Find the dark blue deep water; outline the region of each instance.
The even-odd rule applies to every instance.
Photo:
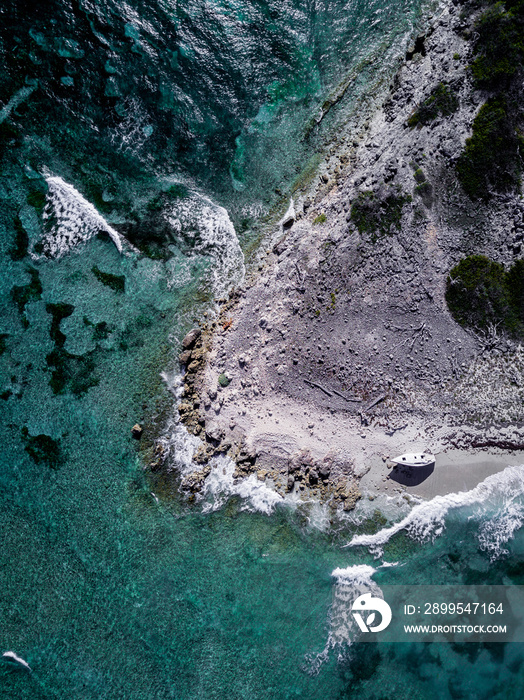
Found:
[[[256,243],[261,219],[279,211],[331,146],[349,133],[355,111],[390,74],[428,8],[419,0],[288,0],[187,0],[80,0],[31,4],[7,0],[0,6],[0,264],[0,534],[0,652],[14,651],[32,668],[0,662],[1,699],[126,700],[416,698],[521,698],[524,694],[520,645],[346,645],[340,586],[349,586],[364,564],[374,567],[376,583],[524,583],[522,472],[499,477],[484,493],[453,508],[430,504],[430,525],[395,534],[378,555],[363,547],[342,549],[358,529],[382,527],[374,506],[361,506],[352,519],[332,520],[316,506],[272,506],[268,494],[221,495],[217,490],[194,506],[178,494],[176,475],[153,476],[144,469],[150,435],[172,436],[175,464],[188,443],[173,424],[178,350],[181,336],[244,275],[244,255]],[[141,452],[129,432],[136,421],[146,426]],[[346,89],[341,99],[319,120],[323,104]],[[380,568],[381,561],[400,562],[398,567]],[[330,575],[337,567],[346,571],[342,579]],[[382,504],[391,518],[399,507]],[[431,539],[443,522],[443,534]]]

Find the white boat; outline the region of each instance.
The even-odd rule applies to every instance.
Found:
[[[420,467],[427,466],[435,462],[435,456],[429,453],[407,453],[402,455],[391,460],[395,464],[413,467]]]

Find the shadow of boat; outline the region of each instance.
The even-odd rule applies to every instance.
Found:
[[[388,478],[396,482],[405,486],[416,486],[424,481],[434,472],[435,462],[431,462],[429,465],[413,467],[406,465],[396,465],[391,471]]]

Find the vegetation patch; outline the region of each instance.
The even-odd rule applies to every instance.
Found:
[[[431,93],[428,98],[421,103],[416,111],[412,114],[407,123],[409,127],[414,127],[418,125],[424,125],[433,121],[440,115],[444,116],[448,116],[455,112],[459,105],[458,99],[449,84],[441,82]]]
[[[412,200],[411,196],[405,194],[398,189],[392,189],[384,192],[365,191],[359,194],[352,206],[350,215],[351,219],[361,234],[371,234],[375,241],[377,236],[391,235],[396,230],[400,230],[402,213],[404,205]]]
[[[26,441],[25,450],[36,464],[44,463],[50,467],[56,469],[59,465],[61,461],[61,453],[59,441],[55,440],[49,436],[44,434],[29,437],[26,428],[22,433]]]
[[[458,178],[467,194],[473,199],[488,199],[493,191],[514,191],[519,183],[521,164],[519,153],[519,141],[513,121],[508,114],[505,98],[499,96],[489,99],[481,108],[473,123],[473,132],[471,137],[467,139],[465,149],[457,161],[456,170]]]
[[[511,80],[522,67],[524,56],[524,0],[509,0],[505,4],[497,2],[487,9],[481,16],[475,27],[476,39],[474,44],[475,58],[471,65],[472,74],[478,87],[501,89],[508,86]]]
[[[225,388],[226,387],[230,384],[230,379],[225,375],[227,374],[221,373],[218,378],[218,382],[220,386]]]
[[[482,255],[471,255],[461,261],[451,270],[447,279],[446,292],[446,302],[451,313],[457,322],[463,326],[472,328],[481,332],[485,332],[495,327],[514,337],[524,337],[524,260],[518,260],[507,272],[502,264],[493,261]]]
[[[323,213],[322,213],[316,217],[313,221],[313,223],[314,225],[321,224],[325,223],[327,219],[326,215]]]
[[[115,275],[101,271],[97,266],[93,266],[92,271],[95,276],[101,283],[119,293],[125,293],[125,276],[121,276]]]

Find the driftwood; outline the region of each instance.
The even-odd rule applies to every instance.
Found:
[[[516,442],[509,440],[499,439],[488,439],[482,440],[478,439],[471,442],[471,447],[476,448],[491,447],[495,447],[506,450],[524,450],[524,443],[520,442]]]
[[[386,394],[382,394],[368,405],[368,406],[363,409],[362,408],[362,413],[366,413],[367,412],[385,399],[387,395]]]
[[[408,425],[408,423],[398,427],[390,428],[390,429],[385,431],[385,432],[388,436],[392,436],[395,432],[405,429]]]
[[[333,393],[344,399],[345,401],[350,402],[360,402],[363,400],[362,399],[355,397],[347,397],[345,396],[341,393],[336,390],[332,389]]]
[[[332,397],[332,393],[331,393],[326,389],[319,384],[306,379],[304,379],[304,382],[311,386],[319,389],[327,395],[327,396]]]

